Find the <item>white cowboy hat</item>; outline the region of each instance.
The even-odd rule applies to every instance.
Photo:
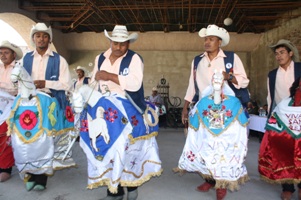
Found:
[[[199,35],[200,37],[215,36],[219,37],[222,41],[222,42],[221,46],[225,46],[229,43],[230,39],[229,33],[228,33],[226,29],[219,27],[213,24],[212,25],[208,25],[208,27],[207,28],[203,28],[199,31]]]
[[[152,90],[153,91],[158,91],[157,87],[153,87]]]
[[[127,30],[126,26],[120,25],[116,25],[113,30],[112,32],[112,36],[109,36],[108,32],[105,29],[104,32],[105,36],[112,41],[117,42],[121,42],[130,41],[130,43],[132,43],[137,40],[138,36],[138,34],[136,33],[129,34],[129,32]]]
[[[78,66],[73,70],[77,71],[78,70],[82,70],[84,72],[84,76],[88,76],[88,72],[86,68],[81,66]]]
[[[1,48],[6,48],[10,49],[16,53],[16,57],[15,60],[18,60],[22,58],[23,57],[23,53],[20,47],[14,44],[9,42],[10,41],[5,40],[1,42],[0,47]]]
[[[281,39],[277,42],[277,44],[269,46],[274,52],[275,50],[278,46],[283,45],[290,49],[293,53],[293,57],[292,58],[294,62],[299,62],[299,54],[298,50],[289,40]]]
[[[33,42],[33,35],[38,32],[44,32],[48,34],[49,34],[50,38],[50,41],[48,42],[52,42],[52,31],[51,26],[47,27],[44,23],[38,23],[32,27],[30,35],[33,46],[35,46]]]

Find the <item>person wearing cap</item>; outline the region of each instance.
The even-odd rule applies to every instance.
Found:
[[[279,66],[268,73],[267,86],[268,94],[267,98],[268,108],[268,115],[269,121],[275,118],[277,114],[273,112],[275,112],[277,105],[285,99],[291,96],[290,89],[295,80],[297,80],[301,75],[301,63],[299,63],[299,53],[297,48],[288,40],[284,39],[280,39],[277,43],[270,46],[270,47],[274,53],[276,61],[277,61]],[[282,160],[276,159],[282,165],[276,165],[280,167],[276,169],[273,171],[277,171],[277,177],[282,180],[272,180],[268,178],[269,182],[281,183],[282,187],[281,199],[290,200],[295,190],[293,182],[299,182],[290,176],[288,177],[290,173],[285,170],[286,168],[281,167],[281,166],[287,162],[282,162]],[[285,139],[281,140],[281,148],[273,145],[271,141],[270,142],[271,146],[268,148],[272,151],[274,148],[276,152],[281,151],[285,149],[290,149],[292,142],[294,139],[287,140]],[[259,160],[259,171],[265,175],[263,176],[268,176],[263,169],[265,166],[263,162]],[[292,158],[288,155],[295,155],[287,152],[280,158]],[[301,199],[301,184],[298,184],[299,192],[299,199]],[[272,138],[277,138],[279,134],[273,135],[273,137],[269,134],[270,141]],[[278,172],[282,174],[281,176],[278,176]],[[273,140],[276,145],[277,140]],[[286,136],[285,138],[292,137],[290,136]],[[267,137],[265,132],[264,137]],[[294,146],[299,146],[295,144]],[[290,120],[293,122],[294,120]],[[279,158],[279,157],[275,154]]]
[[[74,88],[75,90],[85,84],[89,84],[90,80],[90,79],[91,78],[87,77],[88,73],[86,68],[81,66],[78,66],[75,70],[77,74],[78,78],[77,81],[74,82]]]
[[[200,55],[201,59],[196,69],[192,60],[188,89],[184,98],[185,100],[182,112],[182,123],[185,124],[188,119],[188,108],[191,103],[195,101],[194,97],[197,95],[200,97],[204,96],[202,93],[211,83],[212,78],[215,71],[223,71],[224,81],[226,85],[230,82],[238,89],[247,87],[249,83],[243,64],[238,55],[234,53],[234,58],[233,65],[231,64],[232,70],[233,68],[233,73],[226,73],[226,68],[224,60],[226,56],[225,52],[220,48],[225,46],[229,44],[230,39],[230,35],[225,29],[212,24],[207,26],[207,28],[202,28],[198,33],[201,38],[204,38],[204,46],[205,52]],[[211,188],[215,187],[216,180],[210,178],[206,178],[204,183],[197,187],[196,190],[200,192],[208,192]],[[217,199],[219,200],[224,199],[227,193],[227,188],[217,188],[216,191]],[[197,93],[196,86],[199,88]],[[195,100],[198,101],[199,99]]]
[[[268,116],[269,118],[273,110],[280,101],[285,98],[289,96],[289,89],[292,84],[301,74],[301,64],[297,63],[300,62],[298,49],[289,40],[281,39],[275,44],[270,46],[270,47],[274,53],[276,61],[278,62],[279,66],[268,73],[267,86],[268,94],[267,98],[268,108]]]
[[[163,102],[161,97],[158,93],[157,87],[153,87],[152,90],[152,94],[149,99],[151,103],[156,104],[154,105],[161,107],[159,106],[163,105]]]
[[[152,89],[152,93],[150,97],[149,96],[149,101],[155,105],[159,108],[159,126],[162,127],[162,126],[166,127],[166,109],[164,104],[163,99],[162,99],[160,94],[158,94],[158,90],[157,87],[153,87]]]
[[[37,23],[31,28],[30,37],[31,44],[35,48],[33,51],[26,53],[23,59],[23,66],[31,76],[37,89],[42,92],[46,93],[55,99],[59,112],[56,127],[57,125],[54,140],[54,148],[53,169],[55,170],[73,167],[76,165],[71,156],[71,152],[63,162],[62,159],[68,148],[70,140],[70,133],[74,128],[74,119],[71,108],[65,94],[72,86],[71,76],[68,63],[61,55],[51,50],[50,45],[53,40],[52,30],[50,26],[48,27],[43,23]],[[48,174],[36,174],[32,171],[25,176],[25,183],[27,191],[34,190],[42,190],[46,189],[47,180]]]
[[[114,103],[122,106],[122,108],[131,121],[131,125],[130,130],[125,130],[119,131],[117,126],[111,127],[108,131],[111,137],[115,135],[125,135],[126,140],[122,139],[128,147],[117,150],[123,153],[113,156],[121,160],[132,160],[136,167],[127,168],[124,162],[121,167],[120,162],[115,160],[114,165],[108,164],[108,169],[101,167],[101,170],[110,171],[117,171],[114,176],[109,176],[105,179],[100,177],[104,176],[97,171],[93,170],[98,168],[98,166],[90,166],[88,172],[88,183],[92,185],[108,185],[107,196],[101,200],[122,200],[125,193],[123,187],[127,187],[127,200],[136,200],[138,196],[138,187],[154,176],[158,176],[162,173],[161,163],[157,149],[155,136],[158,130],[158,124],[146,126],[144,122],[145,119],[143,113],[147,113],[148,107],[144,98],[143,79],[143,72],[144,66],[142,58],[135,52],[129,49],[131,43],[137,40],[139,34],[135,33],[129,34],[125,25],[116,25],[113,30],[110,36],[106,30],[103,32],[110,42],[110,48],[106,51],[95,57],[95,65],[92,74],[92,80],[97,82],[102,92],[109,91],[114,98],[117,97]],[[141,158],[137,158],[143,154],[144,149],[139,147],[139,151],[127,152],[128,148],[133,148],[141,142],[143,142],[142,146],[147,147],[149,153]],[[94,163],[93,158],[89,159],[88,165]],[[137,134],[143,136],[138,141]],[[109,109],[104,111],[113,114]],[[137,177],[136,175],[132,176],[134,174],[142,174]],[[132,143],[128,139],[136,141]],[[84,141],[83,137],[80,141]],[[149,155],[150,157],[145,160]]]
[[[23,53],[21,49],[16,45],[6,40],[1,42],[0,47],[0,58],[2,62],[0,65],[0,90],[7,91],[11,96],[16,96],[18,92],[18,88],[11,82],[10,77],[11,72],[17,60],[19,60],[23,57]],[[7,97],[6,99],[9,104],[1,104],[1,111],[2,111],[0,119],[0,153],[0,182],[3,182],[7,180],[11,177],[12,168],[14,164],[14,160],[12,148],[9,142],[10,138],[6,135],[7,131],[7,125],[5,116],[8,117],[5,113],[10,112],[13,101],[13,97],[9,103]]]

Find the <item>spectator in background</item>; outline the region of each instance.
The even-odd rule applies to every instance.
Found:
[[[247,108],[248,114],[252,114],[257,115],[259,114],[259,109],[258,105],[256,101],[252,101],[248,102]]]
[[[157,87],[153,87],[152,90],[152,95],[151,95],[149,100],[151,100],[149,101],[159,107],[164,104],[163,103],[163,102],[161,97],[159,93],[158,95],[158,92]]]
[[[74,83],[74,90],[78,89],[80,87],[85,84],[89,84],[90,82],[90,78],[86,76],[88,76],[88,72],[85,67],[78,66],[75,70],[78,76],[77,82],[76,80]]]

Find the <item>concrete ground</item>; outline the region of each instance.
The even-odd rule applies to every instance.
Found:
[[[139,193],[138,200],[215,200],[215,190],[211,190],[206,193],[202,193],[195,191],[196,186],[200,185],[204,181],[199,175],[191,173],[180,176],[172,172],[172,168],[176,167],[185,142],[185,137],[182,129],[162,128],[159,133],[157,139],[160,150],[160,155],[164,171],[160,177],[153,178],[138,189]],[[14,166],[12,178],[6,182],[0,184],[0,200],[90,200],[95,200],[100,199],[106,196],[106,187],[103,187],[91,190],[86,189],[87,179],[86,157],[77,142],[74,147],[73,156],[78,166],[77,168],[67,169],[61,171],[57,171],[54,175],[48,179],[47,189],[42,192],[33,191],[27,192],[23,183],[19,176]],[[249,149],[246,164],[250,178],[250,181],[243,185],[239,191],[233,192],[229,192],[224,200],[275,200],[280,199],[281,187],[278,185],[272,185],[260,180],[257,168],[258,152],[260,143],[257,137],[250,136],[249,141]],[[293,199],[297,199],[296,193]]]

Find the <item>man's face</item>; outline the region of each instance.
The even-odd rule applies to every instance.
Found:
[[[111,41],[111,47],[112,53],[114,57],[120,57],[124,55],[127,51],[129,47],[129,41],[123,42],[117,42]]]
[[[275,52],[275,57],[280,66],[288,66],[290,63],[292,59],[293,53],[291,50],[289,53],[285,47],[278,47],[280,48],[276,48],[274,54]]]
[[[33,40],[36,46],[36,48],[43,49],[47,49],[50,42],[50,38],[49,34],[48,34],[44,32],[38,32],[33,35]]]
[[[215,36],[208,36],[206,37],[205,38],[204,47],[206,52],[211,53],[217,51],[218,51],[222,41],[221,40],[221,39]]]
[[[79,80],[80,79],[84,77],[84,71],[79,69],[80,70],[76,70]]]
[[[5,64],[3,65],[8,65],[12,63],[15,59],[16,55],[15,52],[8,48],[1,48],[0,51],[0,55],[1,61]]]

